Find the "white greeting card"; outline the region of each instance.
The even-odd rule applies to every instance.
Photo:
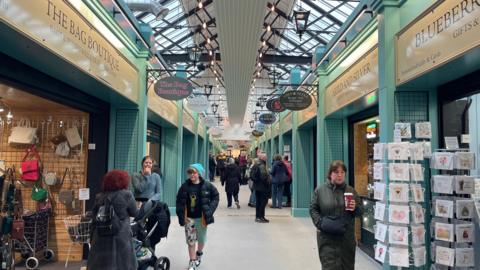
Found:
[[[409,200],[408,184],[403,184],[391,183],[390,185],[389,183],[390,197],[390,201],[395,202],[408,202]]]
[[[412,251],[413,252],[414,264],[415,267],[420,267],[426,264],[426,249],[423,245],[422,247],[413,248]]]
[[[453,214],[454,204],[453,200],[449,200],[437,199],[435,201],[435,216],[440,217],[449,218],[453,218]]]
[[[389,262],[391,266],[409,267],[409,259],[408,248],[400,248],[390,247],[389,250]]]
[[[408,227],[404,226],[396,226],[390,225],[388,230],[389,234],[389,244],[394,244],[408,246]]]
[[[455,251],[455,266],[458,267],[473,267],[475,266],[474,259],[474,249],[472,248],[456,248]]]
[[[379,182],[375,182],[374,185],[374,199],[377,200],[383,201],[386,189],[386,184],[384,183]]]
[[[419,204],[413,204],[411,205],[412,217],[412,222],[416,224],[424,223],[425,222],[424,211],[423,207]]]
[[[467,223],[463,224],[457,224],[455,225],[455,229],[456,241],[459,243],[469,243],[474,242],[475,238],[474,229],[474,224],[472,223]]]
[[[411,160],[415,160],[422,161],[424,158],[424,149],[423,142],[415,142],[417,143],[412,143],[410,144],[409,153]]]
[[[379,222],[378,221],[374,227],[375,231],[375,239],[382,242],[385,242],[386,234],[388,230],[388,226],[382,223]]]
[[[454,178],[453,176],[441,175],[437,175],[433,176],[433,192],[437,193],[448,194],[453,194],[453,182]]]
[[[374,218],[377,220],[382,221],[384,220],[385,212],[386,205],[382,203],[378,202],[376,202],[374,209],[375,210],[374,214]]]
[[[470,199],[457,199],[456,202],[456,215],[457,219],[468,219],[473,218],[474,212],[474,200]]]
[[[375,247],[375,259],[381,262],[382,263],[384,263],[385,259],[385,256],[387,252],[387,246],[380,243],[376,243],[378,244]]]
[[[376,180],[384,180],[385,163],[374,163],[373,170],[374,168],[373,174],[373,178]]]
[[[423,142],[424,152],[424,158],[430,158],[432,155],[431,142]]]
[[[442,265],[451,266],[453,267],[454,265],[454,257],[455,259],[454,249],[449,248],[441,246],[437,246],[436,249],[436,251],[435,262]]]
[[[412,181],[424,181],[424,174],[423,167],[419,164],[410,164],[410,168],[411,178]]]
[[[454,224],[450,224],[446,223],[436,222],[435,225],[435,239],[438,240],[450,242],[453,242],[454,240]]]
[[[442,170],[453,170],[454,166],[454,154],[449,152],[436,152],[432,154],[431,165],[432,168]]]
[[[411,123],[395,123],[395,128],[396,130],[400,130],[400,136],[403,140],[403,138],[408,139],[412,138],[411,127]]]
[[[409,224],[410,222],[410,218],[409,214],[410,214],[409,206],[407,205],[395,205],[391,204],[389,208],[389,222],[394,223]]]
[[[386,145],[385,143],[375,143],[374,146],[374,160],[383,160],[385,159]]]
[[[412,227],[411,225],[412,235],[412,244],[415,245],[421,245],[425,244],[425,229],[424,225],[413,225]]]
[[[389,174],[390,180],[403,181],[408,181],[410,180],[409,169],[409,165],[411,164],[405,163],[390,163],[389,166]]]
[[[411,184],[412,195],[413,197],[413,201],[418,203],[420,202],[424,202],[424,191],[421,185],[419,184]]]
[[[455,166],[454,166],[456,169],[469,170],[475,169],[475,154],[471,152],[456,152],[455,155]]]
[[[475,192],[475,186],[474,177],[468,176],[455,176],[455,192],[458,194],[474,194]]]
[[[430,139],[432,136],[431,130],[431,126],[430,122],[418,122],[416,123],[415,124],[415,137],[419,139]]]
[[[403,142],[399,143],[389,143],[388,146],[388,159],[391,160],[408,160],[409,143],[407,142]]]

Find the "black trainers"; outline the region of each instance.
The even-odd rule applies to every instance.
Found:
[[[201,259],[203,255],[203,252],[201,251],[197,251],[196,254],[197,259],[196,259],[195,263],[196,261],[196,266],[198,267],[201,263]]]
[[[267,223],[267,222],[260,218],[256,218],[255,221],[255,222],[260,223]]]
[[[265,223],[269,223],[269,220],[264,217],[259,219],[263,220]]]

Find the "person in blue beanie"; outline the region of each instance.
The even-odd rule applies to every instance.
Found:
[[[190,260],[188,270],[195,270],[200,265],[206,240],[207,230],[208,225],[214,223],[214,219],[213,215],[219,204],[219,194],[215,186],[208,181],[204,181],[205,170],[201,164],[196,163],[190,165],[187,170],[188,178],[182,185],[178,191],[176,199],[176,212],[180,226],[184,226],[189,255]]]

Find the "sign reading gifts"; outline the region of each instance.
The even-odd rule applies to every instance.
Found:
[[[129,99],[136,102],[138,98],[139,85],[138,80],[138,70],[116,49],[123,47],[121,43],[82,1],[44,0],[0,0],[0,20],[53,52],[110,87]]]
[[[480,45],[480,0],[446,0],[435,5],[426,12],[420,15],[412,24],[408,26],[397,35],[397,60],[396,79],[398,84],[406,82],[426,72],[451,60],[465,52]]]

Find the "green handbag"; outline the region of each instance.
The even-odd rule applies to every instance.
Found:
[[[32,200],[37,201],[42,201],[46,200],[48,196],[48,192],[47,189],[45,189],[39,186],[39,181],[37,181],[36,183],[35,181],[34,187],[33,185],[31,196]]]

